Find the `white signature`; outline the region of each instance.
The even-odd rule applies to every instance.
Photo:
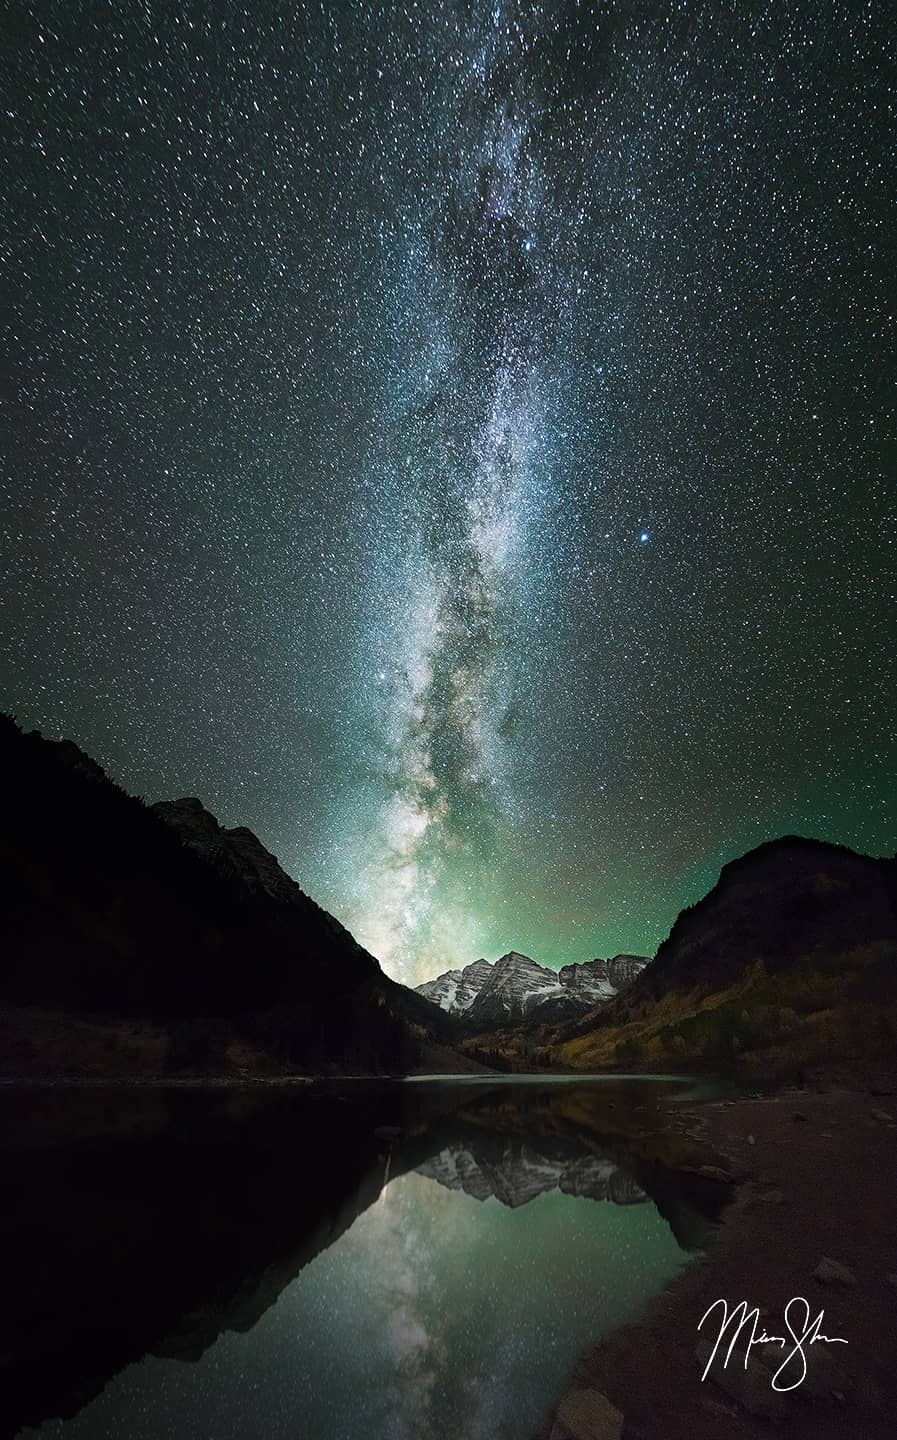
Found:
[[[722,1319],[717,1337],[701,1378],[705,1380],[727,1332],[731,1328],[728,1350],[722,1363],[724,1369],[732,1356],[736,1341],[744,1328],[750,1326],[744,1358],[744,1368],[747,1369],[752,1347],[756,1345],[775,1344],[790,1348],[772,1378],[771,1389],[784,1392],[797,1388],[807,1376],[807,1363],[804,1347],[818,1341],[830,1344],[839,1343],[848,1344],[847,1340],[839,1337],[830,1337],[820,1332],[825,1310],[820,1310],[813,1321],[810,1317],[810,1304],[804,1297],[796,1296],[789,1301],[784,1312],[784,1321],[790,1337],[767,1334],[759,1322],[759,1306],[749,1310],[745,1300],[730,1309],[727,1300],[720,1298],[710,1305],[698,1324],[699,1331],[711,1314],[720,1306]],[[790,1384],[779,1383],[780,1378],[789,1369],[799,1372]],[[797,1325],[792,1314],[793,1307],[803,1307],[803,1325]]]

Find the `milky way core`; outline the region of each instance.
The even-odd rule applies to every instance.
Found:
[[[894,34],[889,4],[518,3],[191,3],[170,14],[148,2],[25,4],[3,20],[11,190],[3,395],[11,421],[4,474],[2,703],[24,723],[76,739],[128,787],[151,798],[195,793],[227,824],[249,824],[307,890],[351,928],[391,974],[410,982],[514,947],[551,966],[618,952],[651,953],[680,910],[712,885],[722,863],[762,840],[794,830],[882,854],[897,848],[894,429],[880,362],[893,295]]]
[[[538,512],[539,487],[551,484],[551,456],[546,454],[546,396],[552,376],[546,342],[563,310],[564,273],[552,262],[551,216],[534,137],[537,112],[517,62],[526,34],[496,11],[491,24],[457,25],[452,44],[457,69],[439,129],[440,184],[415,221],[416,263],[400,293],[415,299],[426,344],[405,355],[415,377],[413,394],[387,426],[386,484],[413,485],[418,496],[405,566],[395,576],[409,608],[404,640],[387,644],[402,659],[387,697],[385,745],[393,781],[377,819],[359,907],[358,932],[389,968],[406,978],[429,972],[447,957],[464,960],[480,942],[472,900],[478,871],[493,864],[492,848],[511,804],[505,753],[515,722],[521,665],[517,651],[525,589],[520,580],[534,560],[530,540]]]

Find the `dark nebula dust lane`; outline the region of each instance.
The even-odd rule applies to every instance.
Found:
[[[650,951],[725,860],[765,838],[795,830],[882,853],[897,847],[894,425],[887,336],[893,305],[894,22],[886,3],[622,4],[182,4],[43,0],[8,11],[2,23],[8,216],[4,246],[3,638],[0,701],[26,724],[74,737],[127,786],[150,797],[197,793],[227,824],[247,823],[398,977],[410,982],[513,946],[553,966],[603,953]]]

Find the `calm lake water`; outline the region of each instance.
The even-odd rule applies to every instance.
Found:
[[[527,1440],[543,1420],[584,1347],[630,1319],[711,1239],[723,1188],[678,1166],[695,1161],[673,1120],[682,1080],[552,1080],[362,1084],[265,1090],[58,1090],[0,1094],[6,1172],[2,1183],[5,1304],[0,1435],[133,1440],[281,1440]]]

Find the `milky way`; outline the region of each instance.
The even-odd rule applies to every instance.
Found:
[[[621,950],[648,953],[733,854],[790,829],[885,853],[896,849],[894,435],[887,335],[893,308],[894,31],[889,5],[782,4],[184,4],[22,3],[2,21],[9,222],[5,239],[4,633],[0,701],[24,723],[73,737],[138,794],[198,794],[227,824],[249,824],[307,888],[404,980],[515,947],[552,966]]]
[[[515,619],[524,595],[518,577],[530,562],[535,489],[550,480],[550,466],[538,442],[545,431],[546,337],[558,310],[559,278],[546,245],[546,190],[532,142],[537,113],[518,79],[526,31],[504,23],[499,9],[490,25],[456,26],[456,78],[439,131],[441,186],[416,227],[426,245],[419,272],[400,293],[418,296],[430,342],[416,360],[416,393],[387,424],[388,460],[384,483],[413,484],[419,495],[408,562],[391,573],[407,591],[410,614],[397,687],[388,697],[386,749],[392,762],[391,783],[367,869],[359,929],[386,964],[405,975],[426,973],[445,956],[464,957],[479,940],[468,891],[479,868],[488,863],[510,799],[504,762],[506,745],[514,729],[521,662],[515,648]]]

